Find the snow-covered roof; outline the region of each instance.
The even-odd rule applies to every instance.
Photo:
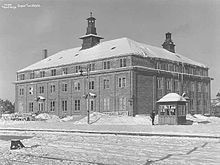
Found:
[[[176,93],[169,93],[163,97],[159,100],[158,99],[157,103],[166,102],[186,102],[186,99],[178,94]]]
[[[166,59],[179,62],[186,63],[198,66],[207,68],[205,65],[201,64],[179,54],[170,52],[165,49],[137,42],[133,40],[126,38],[121,38],[117,39],[103,42],[98,44],[97,45],[90,48],[81,50],[81,47],[74,48],[61,51],[49,57],[20,70],[17,72],[22,72],[30,70],[35,70],[39,69],[55,67],[65,65],[76,63],[78,63],[95,60],[100,59],[120,56],[127,55],[139,55],[143,57],[150,57],[155,58]]]

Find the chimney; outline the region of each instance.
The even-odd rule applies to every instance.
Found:
[[[167,33],[166,34],[166,38],[164,43],[162,44],[163,48],[171,52],[175,53],[175,45],[171,38],[171,33],[169,32]]]
[[[47,58],[48,57],[48,53],[47,49],[44,49],[43,52],[43,59]]]

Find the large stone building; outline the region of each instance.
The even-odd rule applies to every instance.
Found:
[[[95,18],[91,16],[87,19],[88,25],[86,35],[82,36],[83,43],[81,47],[68,49],[47,57],[47,51],[44,52],[44,59],[17,72],[17,80],[15,83],[15,99],[16,111],[21,112],[46,112],[55,114],[61,116],[77,114],[86,114],[88,106],[90,111],[122,113],[131,115],[142,114],[148,114],[153,110],[157,110],[156,105],[156,101],[169,92],[184,93],[189,97],[189,111],[192,113],[208,113],[210,109],[210,78],[208,75],[208,67],[183,56],[175,52],[175,46],[171,38],[171,33],[166,33],[166,39],[161,48],[137,42],[127,38],[121,38],[100,43],[101,37],[97,35],[95,25]],[[85,97],[89,94],[97,97]]]

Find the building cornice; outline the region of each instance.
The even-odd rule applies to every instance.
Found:
[[[92,71],[90,71],[90,75],[94,75],[101,74],[117,72],[127,71],[131,70],[147,72],[145,73],[150,74],[160,76],[178,77],[183,74],[184,78],[190,78],[202,81],[204,80],[206,81],[210,81],[211,79],[210,77],[206,76],[193,75],[191,74],[176,72],[163,70],[151,68],[150,67],[138,66],[130,66],[126,67],[116,68],[102,70]],[[30,83],[46,81],[63,79],[68,78],[72,78],[81,77],[80,74],[81,73],[74,73],[70,74],[66,74],[54,76],[45,77],[41,78],[29,79],[27,80],[15,81],[14,84],[19,84]],[[86,77],[86,73],[85,71],[85,75]]]

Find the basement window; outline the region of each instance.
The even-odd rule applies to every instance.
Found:
[[[78,54],[78,53],[74,55],[76,56],[80,55]]]
[[[117,47],[112,47],[111,50],[115,49]]]

